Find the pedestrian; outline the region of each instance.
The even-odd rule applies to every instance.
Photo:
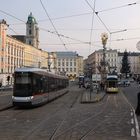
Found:
[[[86,80],[85,85],[86,90],[88,87],[88,82]]]
[[[137,102],[137,106],[135,112],[138,117],[140,114],[140,91],[137,96],[137,100],[138,98]]]
[[[101,81],[100,85],[100,89],[103,90],[103,83]]]
[[[82,84],[81,80],[79,83],[79,88],[81,88]]]

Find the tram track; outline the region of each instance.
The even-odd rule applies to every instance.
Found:
[[[96,129],[97,131],[99,127],[100,129],[102,125],[106,125],[105,126],[109,123],[107,122],[113,121],[112,123],[113,124],[117,126],[118,125],[120,125],[121,121],[123,121],[128,115],[128,110],[123,112],[123,114],[121,108],[117,106],[116,107],[116,98],[112,97],[113,101],[115,101],[115,102],[112,103],[112,106],[114,106],[114,108],[118,108],[118,111],[117,112],[109,109],[110,104],[111,105],[108,101],[110,96],[109,95],[106,103],[106,106],[104,106],[104,109],[103,109],[98,113],[95,115],[91,116],[88,118],[78,123],[62,132],[55,136],[57,137],[53,138],[59,140],[63,139],[64,136],[67,136],[72,137],[73,134],[71,133],[75,132],[79,133],[77,132],[81,129],[79,128],[86,129],[82,132],[84,133],[79,136],[81,137],[77,137],[78,140],[82,140],[86,139],[92,132],[92,136],[96,133]],[[87,125],[93,122],[94,119],[95,124],[94,122],[92,126],[87,127]],[[118,118],[118,113],[122,113],[120,118]],[[115,123],[114,120],[110,120],[110,118],[112,118],[115,117],[114,119],[116,119],[116,121]],[[97,118],[99,118],[99,117],[101,118],[99,122]],[[127,104],[125,103],[124,103],[125,105]],[[108,102],[108,106],[107,104]],[[84,128],[85,127],[87,128]],[[69,136],[70,135],[72,136]]]
[[[68,111],[66,112],[66,116],[64,118],[60,123],[58,126],[59,127],[56,127],[52,135],[49,139],[50,140],[54,140],[55,136],[59,130],[61,126],[62,126],[66,119],[69,114],[69,113],[73,107],[74,105],[77,101],[80,96],[81,98],[81,94],[78,94],[73,101],[70,106]]]
[[[63,120],[62,118],[59,122],[56,123],[58,124],[54,129],[52,133],[49,137],[50,138],[46,137],[48,138],[46,139],[53,140],[58,137],[59,130],[61,129],[61,125],[62,127],[63,125],[66,121],[66,120],[74,106],[74,105],[78,99],[81,95],[82,94],[78,94],[73,100],[69,106],[69,102],[67,106],[64,104],[65,105],[61,107],[65,107],[65,116],[63,116]],[[58,109],[58,111],[55,112],[55,114],[52,113],[49,118],[41,122],[37,127],[33,129],[27,134],[26,133],[26,137],[25,135],[22,140],[34,139],[35,134],[36,136],[37,130],[38,132],[41,126],[42,128],[42,124],[43,124],[53,118],[52,117],[56,118],[55,117],[55,115],[57,116],[59,112],[62,112]],[[92,116],[86,119],[81,121],[75,125],[70,128],[70,130],[71,130],[77,126],[81,124],[83,124],[83,122],[85,122],[89,120],[94,118],[95,117],[96,117],[100,114],[102,113],[98,113],[98,114],[95,115],[95,114]]]
[[[67,132],[69,132],[77,127],[86,123],[86,122],[91,120],[92,119],[96,118],[104,112],[106,107],[107,107],[107,105],[109,98],[107,98],[107,102],[106,103],[103,107],[103,108],[99,113],[92,115],[89,117],[83,120],[82,120],[69,128],[64,131],[60,133],[59,134],[55,133],[56,136],[55,137],[53,135],[53,139],[50,140],[58,139],[57,138],[59,139],[59,137],[61,137],[63,135],[67,134]],[[85,136],[84,135],[82,136],[81,137],[81,138]],[[59,126],[59,128],[60,128],[60,127]],[[57,130],[58,132],[58,129]],[[58,135],[56,135],[56,134],[57,134]]]
[[[70,111],[74,106],[78,99],[81,94],[80,92],[76,95],[75,93],[75,98],[71,101],[67,103],[65,102],[67,101],[63,102],[63,103],[58,109],[53,111],[49,116],[49,118],[47,115],[47,119],[46,119],[41,122],[35,127],[24,136],[23,136],[22,140],[27,140],[32,138],[37,132],[40,127],[42,127],[43,124],[48,121],[51,120],[51,119],[57,117],[60,113],[61,115],[62,109],[61,111],[62,107],[64,112],[62,113],[65,113],[65,117],[63,116],[64,119],[60,119],[62,120],[59,122],[58,121],[58,125],[54,130],[49,139],[49,140],[53,140],[55,136],[55,135],[59,129],[63,124],[66,119],[66,118],[68,115]]]
[[[100,126],[101,128],[101,125],[105,124],[108,120],[109,119],[104,119],[106,120],[101,121],[98,125],[91,129],[79,138],[79,140],[83,140],[87,138],[90,134],[91,133],[92,133],[92,137],[96,132],[95,132]],[[119,124],[119,122],[125,118],[127,114],[128,113],[124,112],[123,117],[119,119],[117,123]]]
[[[92,139],[93,137],[96,133],[96,131],[101,125],[106,123],[107,121],[107,119],[106,119],[102,121],[101,121],[98,125],[93,128],[85,133],[85,134],[80,137],[79,140],[83,140],[88,138],[87,137],[91,134],[89,133],[92,133]],[[122,123],[120,122],[123,121],[126,116],[127,118],[128,112],[126,111],[124,111],[121,118],[119,120],[118,118],[116,124]],[[116,101],[116,98],[114,98],[114,102],[115,100]],[[128,104],[127,101],[124,103]],[[115,106],[116,106],[116,102],[115,102]],[[115,111],[116,115],[117,115],[117,114]],[[131,108],[131,106],[129,107]],[[132,109],[130,109],[130,110],[131,110]],[[114,114],[113,113],[113,115],[114,115]]]

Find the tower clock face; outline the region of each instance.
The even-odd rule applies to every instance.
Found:
[[[140,41],[136,44],[136,48],[140,51]]]

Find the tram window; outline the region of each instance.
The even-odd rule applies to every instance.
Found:
[[[109,87],[116,87],[116,82],[114,81],[110,81],[109,83]]]
[[[31,83],[31,78],[30,78],[28,73],[18,73],[20,74],[16,74],[16,78],[15,83],[18,84],[27,84]]]

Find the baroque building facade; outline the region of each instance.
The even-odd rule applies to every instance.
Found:
[[[37,43],[36,44],[35,42],[36,46],[32,46],[35,44],[29,44],[31,43],[26,44],[26,39],[23,40],[23,37],[25,38],[25,36],[21,36],[18,38],[19,36],[13,36],[7,35],[7,32],[8,26],[5,20],[4,19],[0,21],[0,81],[1,85],[5,86],[5,85],[9,84],[9,85],[13,84],[13,75],[15,68],[24,67],[39,67],[48,68],[48,52],[47,52],[43,50],[39,49]],[[36,39],[36,42],[38,42],[38,36]],[[27,40],[29,39],[27,36]]]

